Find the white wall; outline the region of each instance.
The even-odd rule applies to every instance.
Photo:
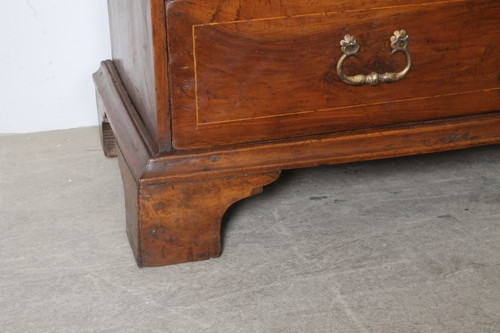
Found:
[[[106,0],[0,0],[0,133],[20,133],[89,126],[97,124],[94,89],[91,74],[97,70],[101,61],[111,57]]]

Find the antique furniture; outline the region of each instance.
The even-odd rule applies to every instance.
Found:
[[[112,42],[113,60],[105,61],[94,75],[99,113],[101,118],[103,147],[107,156],[118,155],[125,188],[128,236],[139,266],[153,266],[205,259],[221,255],[221,218],[227,208],[236,201],[255,194],[279,177],[280,170],[458,149],[500,142],[500,0],[224,0],[108,0]]]

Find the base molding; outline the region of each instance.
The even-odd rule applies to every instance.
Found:
[[[128,238],[139,266],[156,266],[207,259],[221,255],[220,229],[222,216],[229,206],[239,200],[259,193],[264,186],[276,180],[281,170],[420,154],[500,143],[500,112],[496,112],[364,130],[334,133],[279,141],[243,144],[206,149],[160,152],[158,144],[151,139],[127,94],[111,61],[105,61],[94,75],[100,118],[103,122],[102,132],[104,152],[109,155],[111,144],[116,141],[118,149],[114,150],[118,155],[125,190]]]
[[[210,150],[182,151],[159,155],[148,164],[147,170],[141,182],[147,184],[178,179],[195,179],[207,177],[214,174],[235,175],[250,172],[261,172],[309,167],[405,156],[469,148],[477,146],[500,143],[500,112],[461,117],[359,131],[352,131],[272,142],[224,147]]]

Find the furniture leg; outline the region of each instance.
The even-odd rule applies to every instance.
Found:
[[[98,120],[100,136],[101,143],[104,155],[110,158],[118,156],[118,149],[115,136],[112,129],[106,114],[104,110],[104,107],[100,98],[99,94],[97,94],[97,100]]]
[[[213,179],[191,180],[144,185],[139,185],[134,179],[121,154],[119,154],[120,168],[123,176],[127,211],[127,233],[137,261],[139,266],[157,266],[192,261],[203,260],[220,256],[222,251],[221,242],[221,220],[226,210],[234,203],[244,198],[252,196],[261,192],[263,186],[275,181],[279,176],[279,172],[271,172],[259,174],[226,177]]]

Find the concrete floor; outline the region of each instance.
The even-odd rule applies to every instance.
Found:
[[[228,212],[224,234],[224,253],[220,259],[151,269],[137,269],[124,232],[124,201],[117,161],[102,156],[96,127],[73,130],[0,137],[0,320],[1,332],[362,332],[500,332],[500,145],[455,152],[284,172],[280,180],[267,188],[264,194],[238,203]]]

